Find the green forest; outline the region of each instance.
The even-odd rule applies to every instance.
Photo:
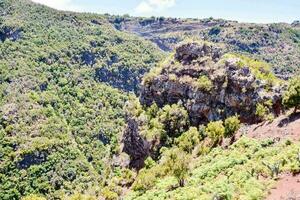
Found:
[[[272,55],[258,54],[238,48],[237,43],[227,45],[225,34],[222,27],[214,26],[205,30],[210,34],[207,43],[199,40],[205,32],[197,33],[178,32],[161,34],[161,38],[176,37],[176,44],[195,42],[186,50],[184,45],[165,52],[155,41],[123,29],[124,23],[136,23],[142,26],[170,19],[166,18],[141,18],[60,11],[26,0],[0,0],[0,200],[67,200],[168,199],[249,200],[264,199],[283,173],[300,174],[300,141],[284,138],[278,142],[272,138],[261,139],[248,136],[242,128],[254,123],[272,123],[279,116],[277,110],[288,115],[297,116],[300,108],[299,56],[300,48],[300,28],[272,23],[269,35],[262,36],[278,45],[272,34],[273,29],[279,30],[280,43],[291,44],[291,49]],[[243,30],[239,24],[237,33],[244,40],[256,33],[247,24]],[[229,101],[215,102],[222,90]],[[209,97],[209,103],[196,107],[200,101]],[[235,100],[234,94],[243,94]],[[242,106],[239,101],[250,102]],[[245,114],[251,116],[251,124]],[[218,47],[209,46],[216,42]],[[217,108],[211,110],[206,105]],[[294,63],[288,68],[281,68]]]

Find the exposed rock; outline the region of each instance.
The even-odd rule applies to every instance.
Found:
[[[120,20],[119,17],[114,17],[109,21],[116,26],[115,21],[122,22],[117,24],[119,30],[134,33],[151,41],[164,51],[173,51],[178,43],[182,42],[188,37],[205,40],[211,42],[224,44],[231,52],[251,54],[251,57],[271,63],[274,69],[280,69],[282,74],[283,72],[289,75],[294,75],[294,72],[298,70],[300,62],[300,55],[298,45],[299,37],[296,36],[299,31],[299,20],[294,21],[292,24],[283,23],[265,24],[239,23],[235,21],[231,21],[219,19],[183,19],[161,18],[135,18],[131,17]],[[285,45],[287,47],[281,47]]]
[[[300,20],[295,20],[291,25],[294,27],[300,27]]]
[[[140,169],[144,167],[144,160],[149,156],[150,144],[139,135],[138,126],[138,124],[136,120],[132,118],[131,118],[127,120],[127,126],[124,133],[122,142],[124,146],[123,147],[123,152],[127,153],[130,157],[130,161],[129,165],[131,168]]]
[[[94,65],[96,62],[96,57],[93,53],[88,51],[85,51],[81,53],[81,59],[84,64],[89,65]]]
[[[221,55],[221,48],[214,48],[206,43],[203,44],[203,46],[201,46],[196,43],[189,43],[179,46],[176,50],[175,59],[183,64],[189,64],[192,62],[190,61],[196,60],[199,58],[201,58],[207,56],[211,58],[215,61],[219,59]]]
[[[102,25],[102,24],[99,20],[95,19],[91,20],[91,23],[98,25]]]
[[[242,122],[253,123],[257,121],[256,110],[257,103],[263,104],[268,101],[273,102],[270,111],[277,115],[281,112],[282,108],[281,101],[281,87],[277,86],[270,86],[268,81],[258,79],[252,72],[249,66],[241,65],[241,61],[238,57],[228,58],[223,58],[221,49],[212,45],[206,44],[190,43],[179,46],[176,50],[174,60],[167,65],[163,67],[160,73],[155,75],[143,83],[140,98],[141,103],[148,106],[155,102],[161,107],[167,104],[173,104],[181,101],[188,112],[193,125],[197,125],[206,123],[210,121],[219,120],[236,114],[240,115]],[[201,76],[207,77],[207,88],[203,88],[202,83],[198,81]],[[268,73],[261,69],[261,73]]]
[[[22,159],[18,164],[20,169],[26,169],[33,165],[41,164],[47,160],[48,153],[44,151],[36,151],[36,152],[29,154],[25,154]]]
[[[21,34],[22,30],[17,28],[14,28],[5,26],[1,28],[0,29],[0,39],[3,43],[6,39],[13,41],[15,41],[21,38]]]

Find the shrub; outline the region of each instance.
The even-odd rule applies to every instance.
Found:
[[[151,119],[157,116],[157,114],[159,110],[159,109],[156,103],[153,103],[149,108],[148,107],[146,111],[147,117],[148,115],[150,119]]]
[[[209,35],[217,35],[221,32],[221,28],[218,26],[214,26],[216,27],[211,28],[210,32],[209,30]]]
[[[145,168],[140,171],[138,176],[135,181],[132,187],[134,191],[145,191],[153,187],[155,184],[157,176],[154,168],[152,168],[148,170]]]
[[[69,200],[96,200],[96,198],[88,195],[85,195],[77,193],[73,195],[66,199]]]
[[[222,139],[225,133],[225,128],[222,121],[216,121],[214,122],[210,122],[207,126],[205,130],[208,137],[212,140],[214,145],[220,142],[221,142]]]
[[[35,195],[30,195],[28,196],[24,197],[20,200],[46,200],[46,198]]]
[[[297,77],[293,79],[289,82],[288,88],[284,95],[283,100],[283,104],[288,108],[294,108],[294,112],[295,112],[299,109],[300,103],[300,76]]]
[[[165,139],[166,135],[166,133],[164,129],[164,124],[161,123],[158,118],[153,118],[145,128],[146,129],[141,130],[141,135],[145,137],[148,140],[161,140]]]
[[[197,80],[196,86],[200,89],[208,92],[209,91],[213,88],[213,84],[211,80],[205,75],[201,75],[203,76],[200,76]]]
[[[237,131],[239,130],[240,126],[240,121],[238,117],[239,116],[232,116],[234,117],[230,117],[226,119],[224,123],[225,129],[225,137],[229,137],[233,136],[236,132]]]
[[[107,200],[117,200],[118,198],[118,194],[113,191],[111,191],[108,187],[104,187],[102,190],[102,196]]]
[[[145,168],[148,169],[153,168],[151,167],[155,166],[156,163],[155,162],[151,157],[148,157],[145,161]]]
[[[256,105],[256,116],[257,116],[262,120],[264,120],[266,116],[267,112],[267,108],[263,105],[259,103]]]
[[[196,145],[200,143],[200,135],[196,127],[191,127],[187,132],[183,133],[180,137],[176,139],[177,146],[183,150],[190,153],[194,148]]]
[[[162,156],[162,164],[166,169],[166,170],[169,174],[174,176],[178,181],[180,187],[183,187],[185,183],[185,180],[188,174],[189,168],[190,156],[185,152],[178,148],[173,148],[169,150],[164,152]]]
[[[176,137],[180,135],[182,132],[186,131],[187,128],[189,124],[188,112],[182,106],[177,104],[176,104],[171,105],[173,106],[167,105],[158,113],[159,119],[159,121],[163,123],[164,124],[164,128],[167,132],[168,135],[172,137]]]

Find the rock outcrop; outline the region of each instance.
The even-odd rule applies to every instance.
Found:
[[[280,81],[273,77],[271,72],[260,66],[248,66],[247,62],[243,62],[242,57],[227,54],[223,55],[222,48],[210,44],[202,43],[189,43],[177,47],[175,55],[166,65],[161,67],[156,74],[146,76],[143,83],[140,98],[142,104],[149,106],[155,102],[160,107],[168,104],[172,104],[182,102],[189,114],[190,119],[193,125],[205,124],[210,121],[220,120],[233,115],[238,114],[243,122],[248,123],[254,123],[259,119],[256,115],[256,109],[258,104],[265,105],[269,112],[278,115],[281,111],[281,98],[282,88],[275,83]],[[265,79],[260,77],[266,77]]]
[[[16,41],[21,38],[21,34],[22,30],[23,29],[10,27],[6,26],[3,26],[5,27],[0,27],[0,41],[4,42],[7,39],[12,41]]]
[[[123,147],[123,152],[127,153],[129,155],[130,159],[129,167],[131,168],[140,169],[144,167],[144,160],[150,155],[149,150],[150,152],[150,146],[148,142],[142,138],[139,134],[138,125],[137,121],[133,118],[129,118],[127,121],[127,126],[123,135],[123,140],[122,142],[124,146]]]

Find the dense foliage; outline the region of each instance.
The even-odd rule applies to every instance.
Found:
[[[286,172],[299,173],[300,169],[300,161],[297,156],[300,143],[283,142],[276,144],[270,140],[259,141],[244,137],[225,150],[220,147],[213,149],[206,155],[198,157],[185,157],[190,166],[186,167],[181,167],[183,175],[185,175],[184,187],[178,187],[178,183],[176,175],[172,173],[167,173],[167,165],[163,162],[148,169],[143,171],[137,178],[138,183],[143,183],[151,178],[151,185],[144,185],[144,191],[137,188],[128,195],[126,199],[220,199],[262,199],[266,196],[268,191],[275,183],[276,177],[272,178],[273,171],[269,170],[279,163],[279,172]],[[170,151],[176,151],[176,148],[172,150]]]
[[[287,142],[275,143],[271,140],[259,141],[243,137],[232,145],[235,134],[240,127],[239,116],[233,116],[221,121],[215,121],[199,126],[193,126],[188,112],[180,102],[159,107],[155,103],[148,107],[141,105],[132,92],[138,92],[141,77],[162,59],[165,55],[149,41],[122,31],[122,23],[128,20],[129,16],[116,16],[62,12],[32,3],[28,0],[2,0],[0,6],[0,200],[50,200],[54,199],[85,200],[103,199],[111,200],[123,198],[128,199],[258,199],[263,198],[279,172],[300,173],[299,143]],[[142,140],[149,141],[151,152],[145,162],[145,167],[138,172],[127,168],[129,160],[128,156],[121,152],[120,144],[126,117],[134,117],[138,123],[138,131]],[[230,57],[238,57],[241,61],[241,65],[248,65],[257,78],[272,84],[279,80],[271,74],[271,67],[264,63],[235,54],[226,54]],[[295,79],[291,84],[284,100],[287,107],[298,107],[299,79]],[[195,77],[194,86],[209,93],[214,86],[208,76]],[[162,18],[137,18],[142,27],[157,21],[163,23],[166,19]],[[216,38],[225,31],[221,27],[217,26],[208,30],[209,39]],[[264,118],[267,112],[267,105],[258,105],[257,116]],[[293,35],[294,43],[299,43],[299,32],[295,29],[291,29],[288,36]],[[155,76],[161,68],[155,68],[147,77]],[[220,146],[229,138],[231,142],[225,149]],[[174,81],[178,78],[176,74],[169,74],[169,79]],[[250,35],[254,33],[239,29],[242,35]],[[186,37],[176,35],[178,41]],[[272,171],[274,165],[278,166],[278,171]]]
[[[120,88],[125,91],[133,91],[137,90],[140,77],[154,65],[161,57],[160,52],[150,43],[129,34],[123,33],[114,29],[104,16],[89,14],[80,14],[56,11],[40,5],[34,4],[26,0],[5,0],[0,2],[0,102],[0,199],[7,200],[19,199],[23,196],[35,194],[48,199],[63,198],[75,192],[98,196],[106,191],[101,189],[113,176],[118,177],[117,169],[113,167],[113,156],[119,152],[119,142],[124,122],[123,106],[128,99],[129,95],[112,87]]]
[[[300,105],[300,77],[296,77],[291,80],[290,80],[287,91],[286,92],[283,99],[283,103],[289,108],[294,108],[295,113],[296,112]]]

